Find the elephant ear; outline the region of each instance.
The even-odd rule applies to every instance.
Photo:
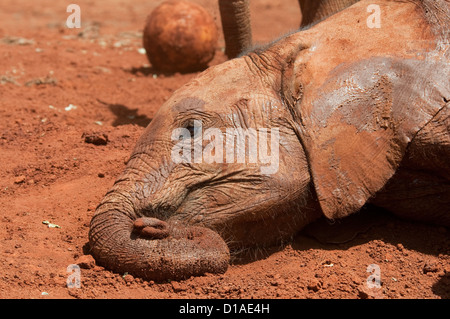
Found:
[[[445,63],[383,58],[370,59],[339,67],[332,72],[331,76],[317,91],[313,102],[302,101],[300,105],[301,129],[300,135],[309,161],[313,183],[324,215],[329,219],[341,218],[359,210],[371,197],[379,191],[394,174],[399,166],[407,150],[409,144],[418,132],[443,108],[450,98],[450,67]]]

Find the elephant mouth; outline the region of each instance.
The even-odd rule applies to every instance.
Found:
[[[170,234],[169,228],[169,224],[163,221],[156,218],[146,217],[142,217],[144,218],[139,218],[134,221],[132,233],[136,235],[144,238],[153,239],[162,239],[168,237]]]
[[[220,235],[216,232],[209,228],[201,226],[192,226],[186,225],[178,220],[174,221],[165,221],[152,217],[140,217],[133,222],[131,235],[132,239],[137,239],[175,241],[185,241],[190,242],[202,249],[212,249],[216,248],[222,250],[228,249],[228,247]]]
[[[121,273],[127,272],[135,276],[154,281],[177,280],[203,275],[207,273],[223,273],[227,270],[230,259],[230,253],[227,245],[220,235],[211,229],[204,227],[187,225],[179,221],[164,221],[151,217],[133,218],[121,210],[111,209],[105,209],[101,207],[91,221],[90,238],[91,253],[99,264],[113,271]]]
[[[230,256],[229,248],[220,235],[216,232],[209,228],[198,226],[188,226],[179,222],[167,222],[151,217],[143,217],[134,220],[131,236],[136,242],[145,241],[153,242],[156,248],[157,256],[151,259],[152,276],[145,275],[143,276],[159,279],[181,279],[205,274],[206,273],[224,273],[228,267]]]

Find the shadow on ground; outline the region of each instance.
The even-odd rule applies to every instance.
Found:
[[[432,290],[435,294],[440,296],[444,299],[450,299],[450,273],[447,273],[439,279],[439,281],[432,286]]]
[[[442,254],[448,254],[449,243],[447,234],[439,230],[439,225],[433,225],[402,219],[382,209],[368,205],[359,212],[346,218],[332,222],[324,218],[320,219],[306,227],[294,237],[291,242],[268,248],[249,249],[235,254],[233,260],[233,264],[246,264],[267,258],[271,255],[282,250],[289,244],[297,252],[313,249],[328,250],[345,250],[377,240],[394,246],[401,245],[406,249],[413,250],[428,255],[438,256]],[[443,298],[450,298],[450,277],[448,273],[443,276],[433,286],[433,292]]]
[[[138,125],[142,127],[147,127],[149,123],[153,120],[145,115],[138,115],[138,109],[129,109],[126,105],[120,104],[114,104],[105,102],[98,99],[96,100],[104,105],[108,107],[111,112],[117,117],[111,125],[115,127],[122,125],[133,124]]]
[[[197,69],[195,69],[188,71],[182,71],[174,72],[162,71],[157,69],[152,66],[143,66],[139,67],[134,67],[124,70],[134,75],[138,75],[149,76],[158,77],[162,76],[167,77],[173,76],[176,73],[183,74],[187,74],[201,72],[207,69],[209,67],[207,66],[202,66]]]

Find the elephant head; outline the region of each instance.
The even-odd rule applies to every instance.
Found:
[[[368,28],[365,21],[370,0],[361,2],[311,28],[290,35],[272,44],[208,69],[179,89],[163,104],[137,143],[123,173],[103,199],[92,218],[89,235],[91,252],[99,263],[110,269],[156,280],[183,278],[208,272],[218,273],[227,270],[231,251],[246,247],[270,244],[289,238],[307,224],[323,215],[331,219],[343,217],[355,212],[380,190],[395,173],[415,136],[446,104],[450,98],[448,53],[445,44],[448,39],[449,16],[441,15],[438,24],[431,24],[434,15],[426,15],[433,9],[413,2],[381,0],[375,1],[385,13],[382,31]],[[448,9],[448,3],[438,0],[442,8]]]
[[[211,272],[224,272],[229,262],[229,249],[239,249],[251,246],[268,244],[288,237],[320,215],[317,205],[313,198],[307,161],[294,129],[291,117],[274,85],[277,78],[271,70],[264,71],[263,61],[256,54],[240,59],[235,59],[209,69],[175,92],[159,110],[137,143],[124,171],[98,207],[91,223],[90,234],[91,251],[98,262],[111,269],[153,279],[180,278]],[[248,81],[257,77],[262,81]],[[294,214],[301,209],[302,214]]]

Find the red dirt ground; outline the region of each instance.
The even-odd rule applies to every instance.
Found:
[[[122,0],[104,1],[80,0],[82,29],[69,29],[64,26],[67,18],[66,4],[48,0],[2,0],[0,4],[0,196],[1,200],[0,235],[0,298],[305,298],[450,298],[449,230],[443,227],[404,221],[376,211],[376,218],[360,214],[347,222],[338,222],[325,228],[314,225],[297,236],[292,243],[270,249],[255,258],[235,262],[224,275],[208,275],[177,282],[155,283],[111,272],[93,264],[83,265],[81,272],[81,288],[66,288],[67,267],[84,255],[90,220],[97,204],[121,171],[137,139],[162,103],[179,87],[196,74],[159,75],[153,71],[145,55],[140,53],[143,24],[146,16],[160,1],[139,0],[129,1]],[[257,0],[252,2],[254,40],[261,42],[268,41],[297,27],[301,19],[296,0],[283,1]],[[371,263],[380,266],[381,288],[369,288],[365,282],[371,274],[366,270]],[[97,146],[86,142],[82,134],[107,135],[107,144]],[[214,15],[219,28],[220,22],[216,1],[197,0]],[[213,64],[225,61],[221,36]],[[329,238],[325,244],[314,237],[326,234]],[[49,228],[43,221],[57,224],[61,228]]]

